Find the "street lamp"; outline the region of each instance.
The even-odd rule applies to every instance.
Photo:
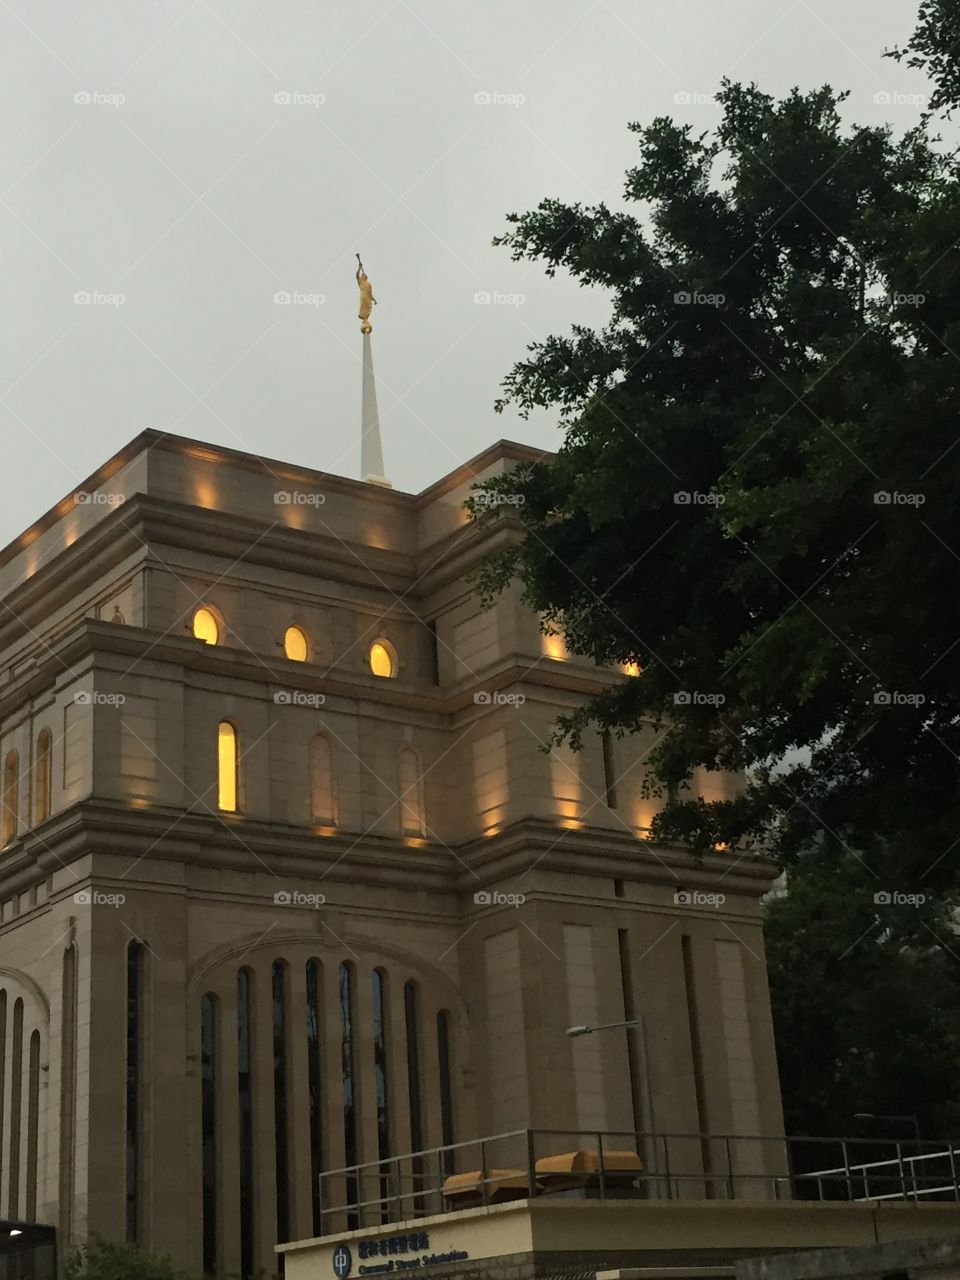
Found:
[[[642,1026],[642,1019],[637,1019],[626,1021],[616,1022],[597,1026],[581,1025],[570,1026],[566,1030],[566,1036],[573,1038],[590,1034],[597,1031],[612,1029],[628,1029]]]
[[[854,1118],[869,1121],[875,1121],[909,1123],[913,1126],[915,1139],[919,1145],[921,1138],[918,1116],[914,1113],[899,1115],[882,1115],[871,1113],[859,1112],[854,1114]]]

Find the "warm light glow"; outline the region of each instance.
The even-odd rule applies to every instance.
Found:
[[[194,637],[210,645],[217,645],[220,640],[220,628],[216,617],[210,609],[204,607],[197,610],[194,615],[192,629]]]
[[[387,642],[382,640],[373,643],[370,649],[369,660],[372,673],[377,677],[388,678],[396,677],[396,658]]]
[[[625,675],[633,677],[639,677],[641,674],[641,668],[637,662],[629,662],[624,664],[623,665],[622,670]]]
[[[284,649],[287,658],[293,661],[306,662],[308,655],[308,645],[305,633],[298,627],[292,626],[287,628],[284,639]]]
[[[233,725],[226,721],[220,723],[218,733],[218,807],[222,812],[237,812],[238,772],[237,735]]]
[[[197,505],[207,509],[215,509],[217,505],[216,494],[213,486],[208,480],[195,480],[194,493]]]
[[[567,656],[566,648],[564,642],[563,637],[559,635],[543,635],[543,648],[545,655],[554,660],[561,661],[565,660]]]

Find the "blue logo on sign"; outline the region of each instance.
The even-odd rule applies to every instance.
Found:
[[[341,1243],[335,1248],[332,1261],[334,1273],[338,1280],[344,1280],[349,1276],[352,1266],[352,1256],[349,1247]]]

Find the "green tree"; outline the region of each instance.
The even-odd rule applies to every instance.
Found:
[[[935,88],[930,105],[931,113],[939,111],[949,112],[960,106],[960,0],[922,0],[919,11],[917,28],[905,48],[892,51],[889,56],[926,72],[934,80]]]
[[[87,1244],[81,1246],[69,1256],[63,1270],[64,1280],[189,1280],[186,1274],[177,1269],[167,1256],[147,1253],[134,1243],[113,1243],[97,1238]]]
[[[825,87],[776,101],[753,86],[723,83],[717,129],[700,136],[667,118],[636,126],[641,162],[627,174],[624,211],[544,201],[499,239],[514,255],[610,291],[613,318],[600,333],[582,328],[535,343],[507,377],[503,403],[558,409],[567,429],[555,461],[519,468],[488,487],[520,494],[518,539],[485,566],[479,585],[488,596],[519,575],[529,603],[564,634],[571,649],[603,663],[638,662],[643,677],[616,684],[559,724],[575,743],[591,721],[620,732],[652,720],[662,731],[650,759],[654,787],[666,800],[654,834],[686,843],[695,853],[776,834],[777,853],[787,860],[812,844],[858,849],[867,860],[898,851],[896,887],[952,888],[957,860],[948,854],[960,830],[960,683],[954,678],[960,635],[950,600],[960,583],[960,449],[956,449],[960,335],[960,192],[955,161],[930,143],[921,124],[897,139],[888,128],[843,125],[840,95]],[[704,805],[678,789],[697,767],[748,771],[752,784],[737,800]],[[477,518],[502,519],[503,506],[479,503]]]

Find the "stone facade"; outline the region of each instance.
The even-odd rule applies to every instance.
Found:
[[[555,717],[606,681],[633,678],[572,657],[546,639],[515,591],[482,613],[466,580],[481,555],[513,535],[508,515],[478,529],[461,508],[472,483],[534,455],[504,442],[415,496],[147,431],[0,554],[0,697],[6,845],[0,854],[0,1216],[54,1222],[63,1242],[131,1234],[193,1268],[273,1267],[275,1241],[314,1235],[316,1170],[521,1128],[777,1134],[782,1131],[758,903],[774,872],[761,861],[719,854],[696,866],[682,853],[641,841],[653,810],[640,791],[653,730],[578,754],[543,751]],[[239,743],[237,812],[220,810],[218,742],[224,722]],[[566,1025],[616,1021],[643,1015],[646,1032],[567,1039]],[[344,1124],[343,982],[348,982],[352,1132]],[[194,638],[193,616],[203,606],[216,618],[219,644]],[[396,665],[393,679],[371,674],[370,644],[383,643]],[[283,636],[293,626],[307,639],[307,661],[287,658]],[[445,1105],[438,1014],[448,1030],[449,1105]],[[249,998],[248,1040],[237,1034],[240,973]]]

